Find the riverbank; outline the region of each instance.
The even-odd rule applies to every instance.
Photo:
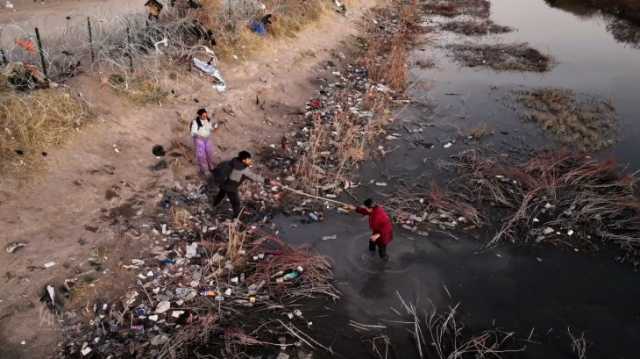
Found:
[[[7,278],[1,303],[3,351],[14,357],[42,357],[59,338],[58,324],[45,314],[47,310],[38,300],[41,289],[49,282],[59,282],[94,268],[86,259],[101,254],[114,266],[118,266],[139,249],[135,241],[121,234],[128,226],[132,197],[143,204],[136,210],[152,214],[156,205],[155,197],[163,187],[171,187],[177,182],[195,180],[188,146],[185,159],[167,171],[156,172],[149,169],[159,162],[151,153],[151,148],[158,143],[170,149],[175,138],[174,146],[178,146],[188,135],[180,119],[189,118],[198,107],[205,106],[218,118],[227,123],[217,135],[218,159],[232,156],[240,149],[255,149],[277,142],[315,89],[314,80],[326,73],[324,62],[339,55],[341,44],[357,33],[361,17],[374,2],[351,2],[346,18],[338,14],[324,17],[318,22],[309,26],[292,39],[268,40],[272,44],[252,60],[237,60],[219,65],[228,84],[228,91],[221,95],[214,93],[208,83],[194,76],[183,75],[172,81],[177,100],[159,106],[133,108],[107,88],[94,86],[100,80],[90,77],[78,78],[73,84],[100,112],[97,125],[88,127],[69,144],[59,150],[50,151],[47,157],[48,171],[34,182],[20,184],[3,180],[0,213],[3,222],[2,244],[17,241],[26,242],[27,246],[12,254],[2,253],[2,267]],[[109,212],[120,218],[121,227],[114,224]],[[56,264],[44,270],[43,265],[50,262]],[[256,95],[261,99],[262,107],[256,105]]]

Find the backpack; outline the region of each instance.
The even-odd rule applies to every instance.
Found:
[[[230,161],[223,161],[216,166],[212,171],[212,177],[214,184],[221,185],[227,182],[231,173],[233,169],[232,162]]]

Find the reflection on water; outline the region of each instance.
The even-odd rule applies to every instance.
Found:
[[[570,12],[577,16],[585,18],[598,16],[603,18],[607,24],[606,28],[613,36],[617,41],[628,44],[635,47],[640,48],[640,6],[634,4],[640,4],[640,1],[636,1],[632,6],[630,1],[611,0],[603,1],[593,1],[589,2],[582,0],[545,0],[550,6]]]
[[[544,1],[520,0],[493,0],[491,18],[495,23],[517,29],[511,33],[484,37],[480,40],[445,32],[431,38],[437,47],[413,53],[416,60],[433,60],[436,66],[432,69],[412,68],[414,84],[428,84],[430,91],[421,91],[414,85],[412,93],[418,100],[435,105],[434,120],[462,129],[472,128],[484,122],[499,133],[503,131],[515,135],[517,129],[526,143],[538,149],[543,144],[538,128],[522,122],[507,97],[514,90],[545,87],[570,89],[580,94],[586,94],[611,101],[617,111],[619,133],[616,144],[601,156],[613,156],[621,162],[630,164],[630,169],[639,169],[640,165],[636,142],[640,132],[640,123],[636,120],[640,111],[640,102],[637,95],[640,91],[640,50],[616,41],[606,27],[612,23],[603,16],[587,15],[596,13],[584,7],[570,7],[579,14],[550,6]],[[556,64],[551,71],[539,74],[526,73],[498,72],[486,69],[462,67],[449,59],[445,46],[470,41],[508,44],[525,42],[554,58]],[[440,23],[449,19],[435,19]]]

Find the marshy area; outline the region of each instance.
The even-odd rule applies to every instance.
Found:
[[[292,189],[246,185],[242,222],[227,221],[228,207],[209,208],[213,189],[193,178],[149,191],[149,199],[135,195],[118,207],[101,210],[104,220],[128,245],[92,251],[88,262],[92,270],[44,286],[41,299],[62,334],[56,355],[61,358],[106,358],[110,357],[303,359],[318,358],[559,358],[634,358],[640,330],[634,309],[640,294],[637,284],[640,250],[640,194],[637,189],[640,160],[634,147],[640,128],[635,119],[640,110],[636,97],[640,76],[640,51],[633,42],[633,9],[623,6],[599,10],[591,1],[495,0],[392,0],[364,12],[358,33],[321,65],[322,75],[313,80],[317,92],[300,107],[279,141],[257,148],[259,168]],[[137,106],[151,106],[175,100],[167,85],[186,75],[176,69],[204,70],[208,90],[224,93],[227,85],[217,65],[226,59],[260,53],[260,38],[245,23],[259,14],[259,1],[254,13],[229,12],[228,2],[202,1],[202,8],[174,9],[156,23],[142,17],[122,22],[112,37],[96,32],[97,45],[76,45],[70,64],[91,59],[84,71],[102,70],[102,86]],[[48,56],[51,82],[63,84],[46,89],[18,88],[9,81],[0,120],[20,112],[31,125],[37,116],[25,109],[54,106],[67,122],[29,130],[31,134],[20,141],[11,127],[0,153],[9,157],[8,166],[27,166],[20,145],[33,148],[31,156],[43,156],[41,144],[58,144],[92,117],[90,104],[68,84],[69,69],[61,56]],[[371,196],[393,216],[395,239],[389,247],[390,261],[382,262],[367,253],[367,222],[346,212],[340,202],[359,204]],[[342,2],[316,0],[303,3],[284,1],[265,2],[278,12],[268,36],[287,38],[326,12],[344,12]],[[188,166],[189,149],[174,139],[165,159],[173,166]],[[9,54],[12,63],[25,54],[22,46]],[[212,33],[216,36],[215,58],[210,52]],[[21,255],[15,243],[8,255]],[[266,106],[256,93],[255,107]],[[233,122],[233,110],[224,111]]]

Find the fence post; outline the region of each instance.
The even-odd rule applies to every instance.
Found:
[[[36,26],[35,31],[41,61],[43,73],[46,79],[47,77],[48,79],[48,74],[46,64],[44,50],[43,48],[39,30]]]
[[[92,28],[91,24],[90,17],[87,17],[87,22],[89,41],[90,49],[91,61],[92,65],[95,61],[95,57],[93,45],[92,32]]]
[[[129,59],[129,63],[130,71],[133,72],[133,60],[131,52],[131,39],[130,28],[128,25],[126,29],[127,33],[127,55]]]

